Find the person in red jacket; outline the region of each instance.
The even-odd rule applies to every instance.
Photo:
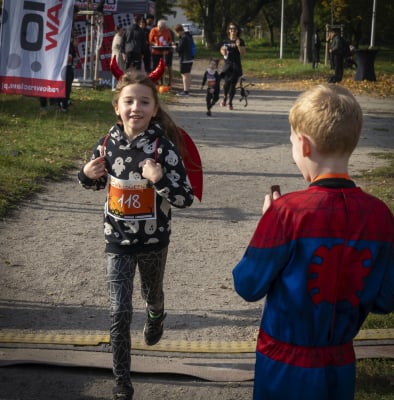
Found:
[[[168,85],[171,86],[172,82],[172,65],[174,40],[172,31],[167,27],[166,20],[162,19],[158,21],[158,22],[156,27],[152,28],[149,34],[149,43],[151,47],[152,61],[152,70],[155,70],[157,67],[161,58],[164,58],[166,64],[166,68],[168,79]]]

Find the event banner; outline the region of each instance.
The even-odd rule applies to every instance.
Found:
[[[75,2],[75,6],[76,6],[81,10],[97,10],[100,6],[104,7],[102,9],[103,12],[116,12],[117,10],[117,0],[104,0],[106,1],[98,0],[76,0]]]
[[[65,96],[65,79],[71,34],[74,0],[4,0],[3,4],[0,40],[0,92],[11,94],[20,94],[30,96],[59,98]]]

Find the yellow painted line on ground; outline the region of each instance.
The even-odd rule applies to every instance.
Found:
[[[199,353],[223,353],[227,354],[238,353],[254,353],[256,344],[255,341],[214,341],[210,342],[204,341],[179,341],[163,340],[154,346],[147,346],[142,340],[136,339],[132,339],[132,350],[138,350],[172,352]],[[0,333],[0,343],[38,344],[57,345],[92,346],[97,346],[101,344],[109,344],[110,340],[108,334],[68,334],[54,333],[48,334],[40,332],[40,333],[25,332],[18,330],[2,330]],[[369,329],[360,331],[355,340],[394,340],[394,329]]]

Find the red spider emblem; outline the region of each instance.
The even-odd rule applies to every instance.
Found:
[[[371,270],[370,263],[372,259],[372,255],[369,249],[359,251],[352,247],[342,244],[329,248],[323,246],[319,247],[314,254],[314,259],[309,268],[309,278],[307,286],[308,292],[311,293],[312,300],[315,305],[321,302],[325,301],[333,304],[338,301],[349,301],[355,307],[360,303],[359,294],[364,289],[364,278],[370,274]]]

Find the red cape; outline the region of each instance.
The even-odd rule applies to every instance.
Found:
[[[183,159],[187,174],[189,178],[194,194],[199,200],[200,202],[202,201],[203,185],[203,171],[201,159],[197,148],[194,142],[187,132],[178,126],[181,133],[187,150],[187,154],[183,154]]]

